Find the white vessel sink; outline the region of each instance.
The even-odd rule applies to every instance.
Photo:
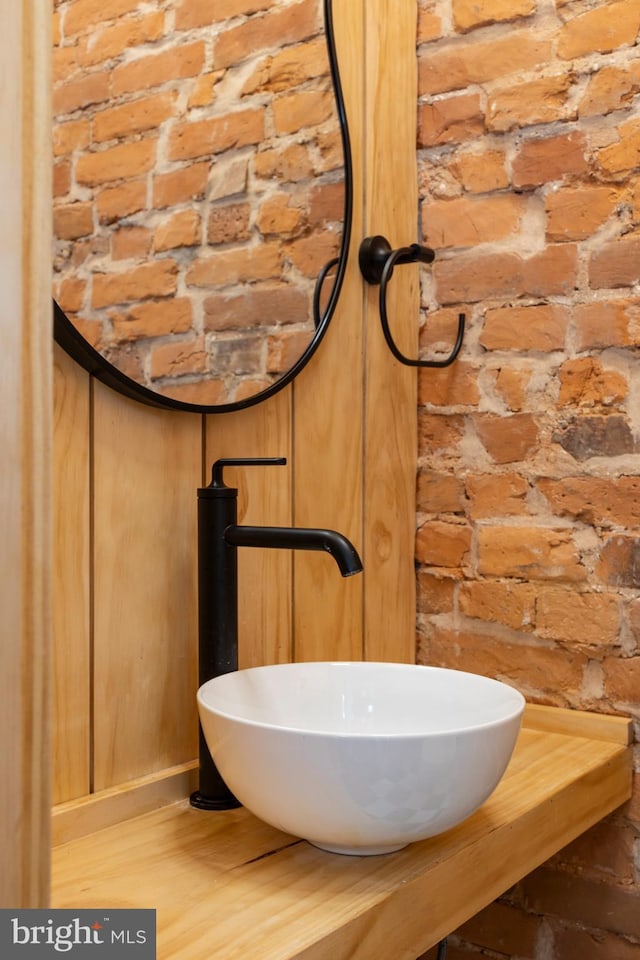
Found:
[[[474,812],[496,788],[509,762],[518,734],[525,701],[520,692],[501,682],[461,671],[393,663],[353,662],[311,662],[258,667],[227,674],[206,682],[198,692],[199,713],[206,741],[221,775],[241,803],[265,822],[331,852],[356,855],[388,853],[453,827]]]

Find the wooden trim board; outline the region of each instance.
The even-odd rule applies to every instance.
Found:
[[[197,785],[198,761],[193,761],[145,777],[74,800],[61,803],[55,806],[52,813],[52,842],[54,846],[80,838],[105,828],[142,815],[154,810],[177,802],[189,796]]]
[[[0,558],[0,649],[2,657],[0,676],[0,847],[2,862],[0,873],[0,907],[34,907],[46,905],[49,882],[49,807],[50,803],[49,732],[51,597],[51,371],[52,361],[50,288],[51,272],[51,136],[49,123],[50,17],[39,20],[37,2],[0,0],[0,16],[3,26],[0,42],[0,275],[3,303],[0,325],[0,448],[3,456],[0,472],[0,528],[3,537]]]
[[[523,725],[529,729],[541,731],[560,733],[577,737],[581,736],[595,740],[605,740],[626,746],[631,744],[633,739],[632,721],[628,717],[600,714],[535,704],[526,704]]]

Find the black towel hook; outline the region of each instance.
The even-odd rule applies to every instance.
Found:
[[[441,368],[451,365],[457,357],[461,349],[465,330],[466,318],[464,313],[459,314],[456,340],[450,355],[442,360],[424,360],[408,358],[398,348],[390,332],[387,310],[387,287],[396,265],[420,262],[429,264],[435,259],[435,252],[430,248],[416,243],[393,250],[385,237],[378,235],[365,238],[359,248],[359,266],[364,279],[372,285],[380,285],[379,300],[380,319],[385,339],[392,353],[399,362],[409,366],[422,368],[431,367]]]

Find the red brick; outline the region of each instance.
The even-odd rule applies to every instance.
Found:
[[[432,665],[464,670],[503,680],[530,693],[535,690],[539,697],[550,697],[555,702],[565,694],[572,694],[581,684],[586,658],[581,654],[529,643],[512,643],[498,636],[496,632],[489,632],[483,624],[477,633],[469,628],[454,631],[440,628],[434,633],[429,645],[429,658]]]
[[[566,244],[549,246],[541,253],[525,259],[516,254],[497,252],[487,253],[474,251],[460,254],[453,259],[436,261],[433,268],[438,298],[441,303],[475,302],[487,299],[528,295],[538,297],[571,294],[576,287],[578,262],[576,246]]]
[[[211,376],[205,379],[199,379],[194,382],[177,382],[164,385],[161,381],[154,384],[154,392],[186,403],[196,404],[200,406],[218,406],[223,403],[229,402],[234,398],[229,395],[226,385],[222,379]]]
[[[467,581],[459,587],[459,598],[460,612],[468,617],[507,626],[516,630],[532,631],[535,621],[536,588],[532,584],[508,583],[492,581]]]
[[[636,713],[640,703],[640,656],[635,656],[628,658],[606,658],[603,665],[604,675],[604,685],[605,695],[616,704],[631,706]]]
[[[187,284],[197,286],[210,286],[217,287],[227,284],[276,278],[280,276],[282,263],[280,242],[268,242],[255,249],[243,247],[215,252],[194,263],[187,273]]]
[[[637,890],[587,879],[564,872],[541,868],[524,879],[521,884],[526,908],[535,912],[561,917],[564,921],[578,923],[593,929],[601,929],[640,939],[640,894]]]
[[[589,263],[589,281],[592,288],[611,288],[633,286],[638,280],[638,265],[640,253],[640,235],[631,235],[602,245],[598,251],[592,254]]]
[[[188,209],[176,213],[159,224],[155,231],[153,246],[155,251],[159,252],[182,247],[196,246],[200,241],[200,216],[196,209]]]
[[[557,951],[557,955],[564,960],[614,960],[637,960],[639,948],[637,942],[632,942],[617,936],[599,932],[589,932],[573,925],[560,924],[553,932],[554,945]]]
[[[465,486],[469,503],[468,512],[472,519],[483,519],[513,516],[523,516],[528,514],[527,497],[530,492],[530,485],[523,477],[515,473],[504,474],[471,474],[466,477]]]
[[[276,0],[216,0],[215,6],[212,7],[211,0],[180,0],[176,7],[175,19],[176,29],[181,30],[188,30],[199,27],[210,27],[212,23],[219,22],[235,17],[246,16],[269,9],[275,5]]]
[[[477,532],[478,572],[488,576],[526,578],[533,580],[560,580],[578,582],[586,579],[587,574],[570,530],[527,526],[505,526],[493,523],[480,526]]]
[[[492,150],[487,149],[480,151],[472,151],[460,153],[454,160],[453,167],[463,187],[468,191],[475,193],[484,193],[505,188],[509,185],[509,179],[506,167],[506,156],[502,150]]]
[[[71,277],[62,280],[59,285],[56,298],[59,305],[66,312],[76,313],[82,309],[87,285],[86,281]]]
[[[334,232],[322,229],[303,235],[286,244],[286,256],[294,266],[298,270],[306,277],[315,279],[325,264],[338,255],[340,239]]]
[[[128,143],[124,143],[96,152],[83,154],[77,159],[76,176],[78,183],[88,186],[96,186],[122,179],[132,179],[150,171],[156,162],[156,149],[157,141],[152,138]]]
[[[471,543],[471,529],[465,525],[444,522],[437,520],[425,522],[418,530],[416,537],[416,558],[418,562],[433,566],[439,566],[449,568],[461,567],[468,562]]]
[[[145,259],[151,250],[152,233],[148,228],[132,226],[128,227],[117,228],[111,235],[111,254],[114,260],[131,259]]]
[[[272,111],[276,134],[282,136],[295,133],[308,127],[312,127],[323,123],[333,116],[335,109],[333,94],[329,92],[309,90],[297,92],[275,98],[272,104]]]
[[[420,569],[417,576],[417,604],[418,612],[425,614],[447,613],[453,610],[454,598],[455,580]]]
[[[134,180],[112,187],[108,187],[98,192],[96,198],[96,208],[101,223],[110,223],[145,209],[147,192],[146,182],[142,180]]]
[[[540,139],[536,138],[525,140],[514,158],[512,176],[513,186],[518,189],[530,189],[559,180],[564,180],[584,175],[588,171],[587,142],[584,133],[578,131],[568,134]]]
[[[292,202],[289,194],[271,194],[259,207],[256,218],[256,226],[260,233],[266,236],[274,236],[289,237],[298,234],[305,224],[304,213],[297,204],[297,197]]]
[[[547,478],[538,478],[537,488],[546,498],[554,512],[559,516],[567,516],[578,522],[599,526],[610,526],[635,527],[640,525],[640,477],[630,476],[615,477],[607,476],[606,478],[594,477],[566,477],[558,480]]]
[[[603,349],[613,346],[628,346],[632,342],[629,330],[629,319],[640,306],[635,300],[622,300],[620,301],[601,301],[576,304],[573,311],[573,321],[576,339],[576,348],[580,351],[592,349]]]
[[[90,142],[90,127],[88,119],[82,118],[83,119],[74,120],[63,123],[58,123],[54,125],[53,134],[53,151],[55,157],[71,155],[74,151],[86,149]]]
[[[523,198],[510,194],[478,198],[462,198],[424,203],[422,207],[422,226],[424,239],[427,244],[437,249],[449,247],[463,247],[502,240],[517,234],[526,211],[526,203]]]
[[[93,233],[93,205],[89,203],[78,202],[69,204],[54,206],[53,223],[54,235],[57,239],[66,240],[76,239]]]
[[[617,878],[627,883],[632,883],[634,879],[634,842],[637,837],[637,831],[627,822],[622,821],[618,818],[608,817],[593,827],[568,846],[559,852],[553,859],[554,864],[568,865],[595,879]]]
[[[111,75],[111,86],[114,96],[147,90],[162,84],[190,77],[195,77],[202,71],[205,61],[205,44],[201,40],[193,43],[170,48],[159,53],[150,54],[116,66]]]
[[[224,151],[258,143],[264,138],[264,112],[262,108],[249,108],[244,110],[238,110],[223,116],[175,125],[169,136],[168,147],[168,158],[173,161],[195,158],[220,153]]]
[[[54,115],[58,116],[71,113],[82,108],[107,101],[111,95],[110,74],[101,72],[95,73],[85,73],[79,78],[71,79],[55,87],[53,94],[53,109]]]
[[[205,348],[204,339],[200,337],[183,340],[179,340],[155,346],[151,353],[151,363],[150,374],[152,379],[170,378],[203,373],[207,370],[207,354]]]
[[[564,361],[559,371],[560,389],[558,400],[558,406],[572,405],[587,408],[619,406],[627,398],[629,387],[625,376],[615,370],[607,370],[596,357],[582,357]]]
[[[425,321],[420,328],[418,345],[419,355],[422,359],[442,359],[449,354],[456,339],[460,312],[466,312],[460,308],[446,308],[429,311],[425,317]]]
[[[418,24],[417,41],[418,45],[442,37],[443,27],[442,19],[433,10],[425,8],[421,6],[418,11]]]
[[[66,160],[55,163],[53,167],[53,199],[65,196],[69,191],[71,183],[71,167],[69,161]]]
[[[418,474],[417,495],[417,508],[428,513],[441,513],[445,512],[456,513],[464,510],[464,485],[459,478],[445,474],[438,473],[430,470],[420,470]]]
[[[121,55],[126,49],[159,40],[164,34],[165,13],[159,11],[92,30],[89,34],[87,43],[83,45],[78,61],[84,66],[93,66],[104,63]]]
[[[544,638],[594,647],[610,647],[619,643],[621,620],[620,598],[616,595],[601,593],[579,593],[574,590],[551,588],[543,588],[538,593],[536,605],[536,634]]]
[[[460,142],[477,137],[485,131],[484,113],[478,93],[471,93],[440,99],[432,103],[423,104],[419,107],[418,124],[418,146],[425,147]]]
[[[92,307],[97,308],[149,298],[165,296],[175,293],[177,285],[177,264],[172,260],[161,260],[151,263],[146,263],[121,273],[94,275],[93,282]]]
[[[245,201],[241,203],[216,205],[210,208],[211,210],[207,227],[207,243],[214,244],[238,242],[250,239],[251,231],[250,223],[251,215],[251,205]]]
[[[478,369],[473,365],[464,361],[458,360],[449,367],[443,368],[424,369],[419,371],[418,387],[420,404],[428,403],[433,406],[476,406],[479,397],[478,386]]]
[[[216,69],[237,64],[260,51],[275,46],[281,47],[287,44],[309,39],[319,31],[318,6],[315,0],[302,0],[302,2],[280,9],[274,8],[263,15],[250,18],[241,23],[226,30],[218,30],[214,40],[213,53],[214,65]]]
[[[111,314],[110,319],[113,327],[115,339],[119,341],[126,341],[184,333],[191,329],[193,318],[192,302],[187,298],[176,298],[161,302],[147,302],[135,305],[124,311]]]
[[[553,53],[551,43],[529,31],[511,31],[507,35],[491,40],[471,40],[464,44],[429,49],[428,53],[419,60],[419,93],[432,95],[466,88],[472,85],[494,81],[507,75],[528,70],[548,61]]]
[[[325,41],[321,36],[309,42],[296,44],[261,60],[253,73],[245,83],[242,90],[242,95],[264,91],[276,92],[287,92],[309,81],[328,76],[329,68]]]
[[[193,200],[203,199],[205,193],[210,167],[209,162],[194,163],[166,174],[156,174],[153,179],[153,205],[160,208],[172,206]]]
[[[518,365],[503,366],[492,372],[494,379],[494,391],[496,396],[501,399],[509,412],[521,412],[527,404],[531,384],[533,380],[533,372],[531,368],[523,368]]]
[[[176,96],[174,91],[131,100],[123,104],[103,110],[95,114],[92,128],[94,141],[99,142],[115,139],[123,139],[156,128],[173,114]]]
[[[566,60],[596,53],[607,53],[625,45],[632,45],[636,42],[640,25],[640,5],[637,0],[609,0],[609,2],[580,14],[568,21],[560,32],[558,39],[558,56]]]
[[[601,550],[596,572],[603,582],[616,587],[640,588],[640,541],[636,537],[625,535],[619,535],[606,540]],[[636,687],[636,691],[640,688]]]
[[[624,416],[612,414],[605,416],[592,416],[576,415],[569,421],[564,421],[557,427],[552,436],[553,443],[558,443],[578,461],[586,460],[592,457],[613,457],[635,452],[637,447],[631,428]]]
[[[455,414],[436,414],[428,413],[422,409],[418,410],[418,440],[420,449],[427,449],[431,452],[444,450],[449,451],[459,443],[464,433],[465,422],[463,417]]]
[[[590,76],[586,89],[580,100],[579,109],[579,117],[606,115],[617,110],[629,107],[634,97],[640,90],[640,65],[635,61],[625,62],[624,66],[604,66]]]
[[[626,180],[631,172],[636,170],[640,157],[640,122],[634,117],[620,124],[617,131],[619,139],[597,151],[597,161],[602,177],[609,177],[616,180]]]
[[[510,463],[526,459],[534,455],[538,445],[538,428],[534,417],[529,414],[516,414],[509,416],[497,416],[489,414],[474,414],[473,419],[473,424],[478,437],[494,462],[499,463]]]
[[[614,212],[620,199],[620,192],[614,188],[606,186],[592,186],[580,185],[573,187],[567,187],[547,194],[546,200],[547,228],[547,235],[551,241],[566,240],[582,240],[587,239],[607,222]]]
[[[309,345],[312,336],[311,332],[291,330],[285,330],[274,336],[270,336],[267,341],[267,355],[266,370],[269,374],[282,375],[293,367]]]
[[[456,931],[456,936],[483,948],[492,950],[510,957],[531,957],[535,955],[541,919],[511,906],[496,902],[487,907]]]
[[[220,70],[207,73],[199,76],[196,80],[192,91],[189,96],[187,104],[188,109],[208,106],[212,104],[217,94],[217,86],[219,82],[225,75],[225,70]]]
[[[559,305],[536,305],[520,307],[504,307],[487,310],[480,338],[481,345],[489,350],[531,350],[547,352],[563,349],[569,321],[567,308]]]
[[[68,6],[64,18],[64,32],[67,37],[79,32],[88,30],[102,22],[114,19],[137,10],[140,0],[109,0],[108,5],[102,0],[73,0]]]
[[[253,162],[256,176],[265,179],[276,178],[283,181],[293,182],[305,179],[310,176],[313,170],[313,165],[307,144],[293,144],[264,149],[259,148]]]
[[[488,100],[486,115],[486,127],[493,132],[504,132],[516,128],[571,119],[576,111],[569,102],[573,79],[568,75],[564,75],[545,77],[516,84],[511,83],[491,93]]]
[[[289,284],[259,283],[251,283],[237,293],[224,292],[216,293],[204,300],[204,322],[205,330],[217,330],[236,329],[240,321],[243,327],[257,327],[265,323],[265,318],[277,316],[280,324],[301,323],[309,317],[310,305],[308,292]]]

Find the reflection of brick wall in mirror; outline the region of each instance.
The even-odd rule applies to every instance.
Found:
[[[251,396],[279,378],[298,359],[313,335],[312,296],[319,270],[339,251],[344,203],[342,146],[326,51],[321,0],[159,0],[141,5],[133,0],[105,0],[102,5],[81,0],[56,0],[54,39],[54,216],[55,250],[54,297],[90,343],[130,377],[176,399],[213,404]]]

